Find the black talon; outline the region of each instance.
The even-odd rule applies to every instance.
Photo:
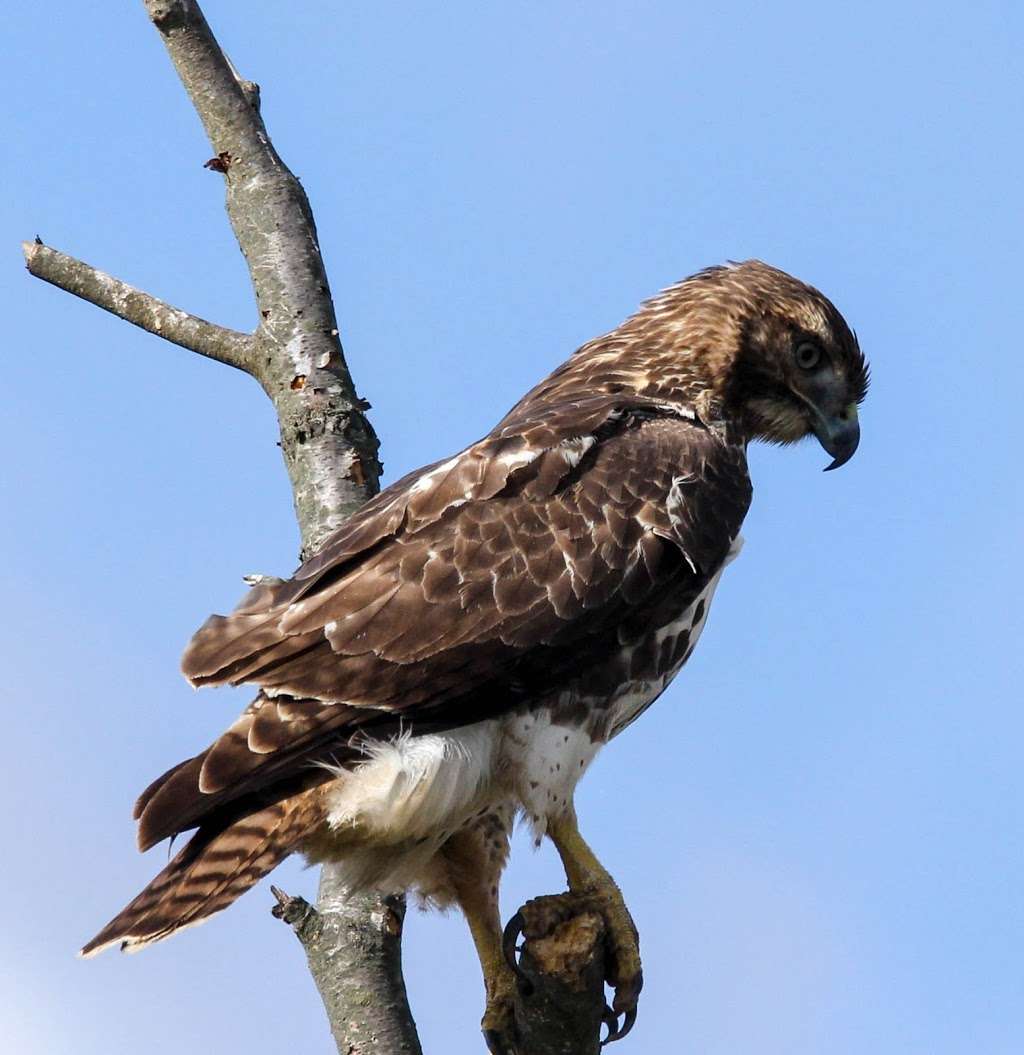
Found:
[[[618,1039],[618,1014],[615,1012],[606,1004],[602,1013],[601,1019],[608,1030],[607,1036],[600,1042],[602,1047]]]
[[[626,1036],[632,1029],[637,1019],[637,1008],[633,1007],[625,1012],[622,1026],[615,1039],[619,1040]]]
[[[602,1047],[606,1045],[623,1039],[632,1029],[637,1019],[637,1009],[633,1007],[622,1013],[616,1012],[606,1005],[602,1017],[602,1021],[609,1028],[606,1036],[601,1042]],[[624,1019],[620,1027],[618,1020],[621,1013]]]
[[[490,1055],[514,1055],[514,1049],[508,1046],[505,1038],[500,1031],[491,1029],[482,1030],[484,1040]]]
[[[509,966],[517,975],[521,974],[516,956],[517,948],[517,941],[522,931],[524,922],[521,912],[517,911],[509,920],[503,931],[503,950],[505,959]]]
[[[517,942],[522,932],[525,921],[521,912],[517,911],[509,920],[504,930],[502,943],[505,960],[515,975],[521,993],[525,996],[532,995],[534,987],[528,976],[523,972],[516,957],[518,949]]]

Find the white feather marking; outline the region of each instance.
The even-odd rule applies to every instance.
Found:
[[[541,450],[527,447],[522,449],[507,452],[497,455],[495,459],[496,463],[506,468],[510,473],[536,460],[542,452]]]
[[[442,463],[434,469],[418,478],[410,489],[410,493],[420,493],[431,489],[437,481],[445,476],[457,465],[461,456],[455,456]]]
[[[571,806],[576,785],[603,744],[593,739],[587,730],[578,725],[553,723],[550,709],[539,709],[505,718],[505,735],[503,739],[501,756],[514,777],[516,794],[523,806],[535,839],[541,838],[546,831],[549,818],[561,814]]]
[[[79,959],[90,959],[114,946],[121,946],[121,951],[130,954],[134,954],[149,946],[169,937],[173,937],[187,929],[201,925],[211,919],[212,915],[206,915],[177,926],[169,933],[165,933],[155,936],[127,934],[119,936],[87,952],[80,951],[76,954]]]
[[[596,443],[596,437],[587,435],[562,441],[558,447],[568,465],[572,468],[576,467],[584,456]]]
[[[329,794],[328,821],[333,828],[358,827],[382,842],[393,843],[434,835],[440,830],[451,831],[462,824],[484,799],[488,799],[494,775],[498,727],[495,721],[487,721],[445,733],[415,736],[405,733],[389,741],[370,741],[365,748],[367,759],[352,770],[336,769],[339,778]]]

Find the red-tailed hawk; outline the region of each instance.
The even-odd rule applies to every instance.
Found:
[[[462,906],[479,950],[488,992],[483,1027],[492,1051],[510,1051],[512,973],[503,956],[497,892],[514,816],[522,812],[537,835],[551,837],[564,862],[570,889],[591,896],[605,915],[612,946],[613,1036],[631,1026],[642,977],[635,931],[619,890],[578,833],[573,805],[574,787],[600,748],[645,710],[679,671],[697,644],[719,576],[741,546],[739,533],[751,496],[745,450],[751,439],[786,444],[814,434],[839,466],[852,456],[859,440],[857,410],[868,385],[867,368],[855,337],[835,307],[818,291],[761,262],[706,269],[656,296],[616,330],[585,345],[518,403],[490,434],[453,457],[410,474],[367,503],[287,582],[254,587],[231,615],[210,617],[183,655],[183,671],[194,685],[255,683],[260,692],[238,720],[208,748],[157,778],[136,803],[141,849],[194,827],[192,839],[157,877],[83,949],[88,955],[116,942],[129,950],[161,939],[222,909],[294,850],[315,861],[340,859],[352,888],[417,889],[432,901]]]

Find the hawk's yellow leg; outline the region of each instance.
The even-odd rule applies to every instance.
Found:
[[[505,959],[502,944],[502,931],[498,911],[487,909],[478,912],[475,905],[460,902],[470,928],[484,977],[486,996],[486,1006],[481,1025],[488,1047],[496,1054],[511,1051],[514,1033],[513,1004],[516,983],[514,974]]]
[[[612,1007],[616,1016],[625,1015],[621,1029],[609,1021],[610,1040],[623,1036],[631,1027],[635,1018],[637,1002],[642,985],[642,975],[638,933],[618,886],[581,835],[574,809],[549,823],[547,832],[562,860],[570,890],[575,895],[593,901],[605,922],[607,930],[607,945],[611,960],[608,981],[616,991]]]
[[[449,864],[449,870],[458,903],[467,921],[480,962],[485,984],[486,1004],[481,1026],[489,1050],[495,1055],[510,1055],[514,1050],[514,1028],[513,1005],[516,984],[515,975],[505,958],[497,893],[500,868],[481,853],[477,832],[463,832],[451,837],[442,851]]]

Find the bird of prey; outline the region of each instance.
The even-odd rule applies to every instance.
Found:
[[[233,725],[202,752],[172,768],[143,792],[135,807],[141,850],[191,828],[197,831],[161,873],[83,949],[89,955],[117,942],[129,950],[157,941],[226,907],[291,852],[314,861],[339,861],[351,889],[416,890],[432,903],[462,907],[479,953],[488,996],[482,1026],[492,1052],[511,1052],[513,973],[504,953],[497,895],[513,819],[524,815],[538,840],[550,837],[562,860],[571,892],[589,898],[604,916],[609,938],[613,1038],[632,1026],[642,979],[637,935],[619,888],[580,835],[573,789],[599,750],[650,706],[687,661],[701,634],[720,575],[741,547],[740,529],[752,495],[745,450],[754,439],[785,445],[813,434],[839,467],[853,455],[859,441],[858,405],[865,397],[869,373],[855,336],[833,304],[815,289],[762,262],[751,261],[706,269],[656,295],[615,330],[584,345],[516,404],[487,436],[450,458],[409,474],[362,507],[288,580],[254,586],[231,615],[210,617],[183,654],[183,671],[194,686],[253,683],[259,693]]]

